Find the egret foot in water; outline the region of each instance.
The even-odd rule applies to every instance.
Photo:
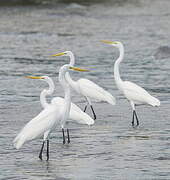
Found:
[[[65,137],[64,128],[62,128],[63,140],[63,144],[65,144]]]
[[[67,141],[69,145],[70,141],[69,129],[67,129],[67,135],[68,141]]]
[[[49,140],[47,140],[47,162],[49,159]]]
[[[39,157],[42,161],[42,155],[45,142],[46,141],[43,141],[41,149],[39,155]]]
[[[139,121],[135,110],[133,110],[132,125],[134,128],[134,119],[136,118],[137,125],[136,126],[136,127],[139,126]]]

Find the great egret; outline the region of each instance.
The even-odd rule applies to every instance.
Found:
[[[90,97],[91,98],[92,98],[99,101],[105,101],[112,105],[115,105],[115,99],[108,91],[104,90],[104,89],[93,82],[87,79],[83,78],[80,79],[76,81],[73,80],[70,75],[68,71],[66,74],[66,78],[71,87],[79,94],[80,94],[86,98],[87,102],[87,104],[84,109],[84,113],[86,110],[88,105],[90,105],[94,117],[94,121],[96,119],[96,115],[92,105]],[[70,57],[70,65],[73,66],[74,66],[75,62],[75,58],[73,53],[70,51],[66,51],[64,52],[52,55],[53,56],[66,56]]]
[[[114,76],[116,84],[118,88],[122,93],[123,91],[124,96],[129,100],[132,107],[133,112],[132,121],[132,126],[134,126],[134,118],[136,118],[137,126],[139,125],[139,122],[136,111],[135,110],[135,105],[140,104],[148,104],[152,106],[158,106],[160,105],[160,101],[156,98],[150,95],[146,90],[132,82],[128,81],[122,81],[121,77],[120,79],[119,69],[119,65],[122,60],[123,60],[124,56],[124,47],[122,43],[117,41],[111,42],[113,41],[110,41],[102,40],[102,42],[110,45],[119,49],[120,54],[114,65]]]
[[[65,97],[63,100],[62,97],[63,105],[61,108],[61,103],[58,103],[60,99],[61,98],[55,98],[54,97],[49,105],[45,103],[44,110],[41,111],[37,116],[27,123],[21,131],[14,140],[13,142],[16,149],[19,149],[26,142],[35,139],[44,135],[43,142],[42,146],[40,151],[39,158],[42,159],[42,154],[44,146],[45,141],[47,140],[47,161],[49,158],[49,137],[50,133],[54,130],[59,122],[60,122],[61,125],[63,130],[64,130],[65,121],[68,119],[70,111],[71,101],[70,93],[70,89],[65,77],[66,72],[70,70],[81,71],[88,71],[83,69],[77,68],[69,65],[65,65],[60,68],[59,73],[59,81],[64,89]],[[45,79],[45,77],[42,77],[38,79]],[[65,137],[63,133],[64,138],[65,140]],[[38,78],[33,78],[36,79]]]
[[[74,120],[81,124],[85,124],[90,125],[94,124],[94,120],[87,114],[82,111],[78,106],[73,103],[71,103],[71,107],[69,117],[69,119]],[[49,87],[49,89],[45,89],[41,92],[40,97],[40,101],[43,108],[46,108],[49,104],[46,99],[46,96],[49,95],[53,94],[55,87],[53,80],[50,77],[46,76],[39,77],[31,76],[27,76],[27,78],[34,79],[39,79],[44,81],[48,83]],[[64,105],[64,99],[60,97],[54,97],[55,101],[60,108],[62,108]],[[70,143],[69,131],[67,128],[68,138],[68,143]],[[65,144],[65,136],[63,136],[63,144]],[[65,129],[62,129],[62,133],[64,130]]]

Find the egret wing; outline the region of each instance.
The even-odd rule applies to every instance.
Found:
[[[61,117],[61,110],[59,107],[52,105],[50,105],[42,111],[34,118],[25,125],[21,131],[14,140],[14,146],[15,144],[16,148],[20,148],[24,143],[24,142],[29,141],[42,136],[45,132],[50,130],[50,131],[55,128],[57,124]]]
[[[111,104],[114,105],[116,101],[115,99],[108,91],[104,90],[104,89],[93,82],[87,79],[83,79],[83,78],[79,80],[78,81],[79,87],[81,92],[83,95],[88,97],[93,98],[99,101],[106,101]]]
[[[82,111],[76,104],[72,103],[71,102],[71,106],[69,115],[69,119],[76,121],[78,123],[82,124],[86,124],[90,125],[94,123],[94,120],[87,114]],[[53,98],[52,102],[53,104],[57,104],[58,106],[62,108],[64,105],[65,99],[60,97],[57,97]]]
[[[94,120],[87,114],[81,110],[78,106],[73,103],[71,103],[71,108],[70,110],[69,119],[74,120],[78,123],[82,124],[86,124],[90,125],[94,124]]]
[[[134,83],[128,81],[124,81],[123,84],[123,91],[127,99],[131,100],[137,103],[147,103],[151,105],[152,105],[156,104],[154,105],[160,104],[159,100],[150,95],[145,89],[139,86]]]

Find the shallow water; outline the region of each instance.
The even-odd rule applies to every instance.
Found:
[[[96,3],[86,6],[78,4],[58,4],[54,6],[30,6],[0,7],[0,14],[0,106],[1,120],[0,147],[0,179],[34,179],[38,180],[55,179],[80,179],[84,180],[93,179],[170,179],[170,142],[170,124],[169,120],[170,96],[170,60],[160,52],[160,46],[169,46],[170,38],[170,4],[168,0],[160,1],[153,1],[129,1],[120,4]],[[50,162],[40,161],[37,156],[41,145],[41,139],[26,144],[19,150],[14,149],[12,141],[20,129],[41,110],[39,99],[40,91],[47,86],[44,82],[23,78],[27,75],[49,75],[56,81],[57,87],[55,95],[64,96],[56,78],[59,67],[68,62],[68,58],[64,57],[53,58],[48,55],[71,49],[75,53],[77,66],[92,70],[87,73],[71,73],[75,80],[81,77],[87,77],[111,92],[117,99],[117,105],[113,107],[105,103],[94,103],[94,107],[97,114],[97,119],[95,125],[91,127],[76,124],[71,121],[68,125],[71,135],[71,144],[62,146],[62,135],[59,128],[51,134],[50,153]],[[102,39],[123,41],[125,48],[125,58],[121,65],[121,78],[130,80],[140,85],[146,89],[153,95],[161,100],[161,106],[157,108],[145,106],[137,107],[141,125],[137,128],[131,128],[131,109],[129,104],[115,86],[113,75],[113,64],[118,54],[117,50],[100,42]],[[83,108],[84,104],[84,99],[74,93],[71,100]],[[155,59],[154,54],[159,50],[159,56]]]

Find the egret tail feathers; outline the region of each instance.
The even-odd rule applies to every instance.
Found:
[[[83,124],[92,125],[94,124],[94,120],[87,114],[83,112],[81,113],[83,114],[82,118],[79,119],[79,123]]]
[[[25,138],[22,136],[17,137],[19,136],[17,136],[14,140],[13,142],[14,146],[16,149],[20,149],[24,143],[25,142]]]
[[[94,124],[94,121],[89,115],[82,111],[77,111],[73,109],[73,110],[70,111],[70,117],[69,115],[70,119],[77,121],[77,123],[81,124],[85,124],[90,125]]]
[[[87,117],[86,120],[86,124],[91,125],[95,124],[94,123],[94,119],[90,118],[92,117]]]
[[[160,106],[160,102],[157,98],[153,97],[152,97],[148,103],[153,106]]]
[[[106,100],[109,104],[114,105],[116,104],[116,100],[109,92],[105,92],[105,94]]]

